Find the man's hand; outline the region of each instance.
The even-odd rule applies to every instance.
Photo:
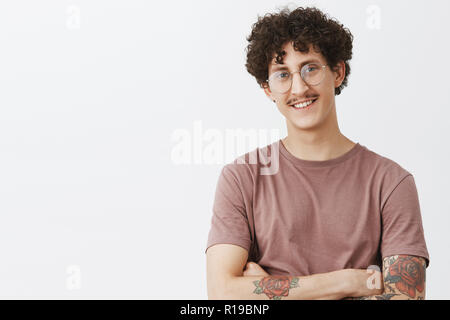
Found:
[[[349,289],[352,293],[349,297],[356,297],[376,295],[382,294],[384,290],[382,275],[380,271],[373,270],[359,269],[343,269],[342,271],[346,274],[346,278],[349,285]]]

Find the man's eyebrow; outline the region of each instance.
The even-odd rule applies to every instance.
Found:
[[[272,64],[272,71],[283,70],[288,70],[288,68],[283,64]],[[300,64],[299,63],[300,68],[309,63],[315,62],[320,63],[322,63],[319,60],[315,59],[310,59],[305,61]]]

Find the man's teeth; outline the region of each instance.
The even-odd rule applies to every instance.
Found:
[[[296,108],[303,108],[311,104],[314,100],[310,100],[308,101],[307,101],[303,103],[300,103],[293,106]]]

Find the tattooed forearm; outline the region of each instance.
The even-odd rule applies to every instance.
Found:
[[[387,266],[386,270],[387,270],[384,281],[388,284],[393,284],[397,290],[411,298],[416,298],[416,295],[420,295],[420,293],[424,293],[425,285],[425,262],[423,258],[405,255],[386,257],[385,263]]]
[[[350,300],[385,300],[398,299],[419,300],[423,300],[425,296],[425,275],[426,263],[425,259],[420,257],[407,255],[397,255],[386,257],[383,262],[384,292],[382,295],[360,297],[348,298]]]
[[[278,300],[289,295],[289,289],[299,287],[298,283],[299,279],[298,277],[280,276],[273,275],[275,276],[267,276],[261,279],[262,280],[257,280],[253,282],[256,287],[253,293],[258,294],[265,294],[270,298],[268,299]]]

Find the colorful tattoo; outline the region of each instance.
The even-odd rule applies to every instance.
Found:
[[[299,278],[295,277],[283,276],[279,276],[273,275],[275,276],[267,276],[258,281],[258,280],[253,282],[256,287],[253,293],[260,294],[264,293],[271,299],[275,300],[279,300],[283,297],[287,297],[289,293],[289,289],[299,287],[298,280],[299,282]]]
[[[397,290],[411,298],[415,298],[417,291],[421,293],[424,291],[425,281],[425,270],[424,259],[414,256],[402,255],[398,255],[398,259],[394,256],[387,258],[386,262],[388,265],[387,273],[385,276],[385,283],[390,284],[394,284]],[[390,290],[394,291],[391,287]]]
[[[409,300],[424,300],[424,294],[426,276],[425,275],[426,263],[425,259],[420,257],[407,255],[397,255],[386,257],[383,262],[384,282],[384,293],[381,295],[349,298],[349,300],[389,300],[395,296],[406,295]]]

